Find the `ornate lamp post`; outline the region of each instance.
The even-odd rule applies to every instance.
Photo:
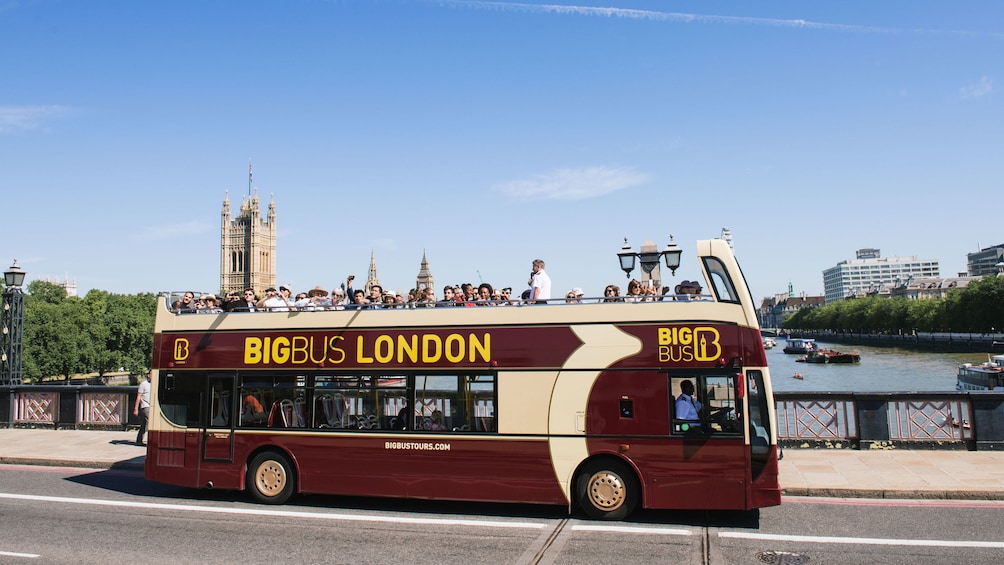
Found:
[[[19,267],[15,259],[13,264],[4,274],[6,286],[2,296],[2,325],[0,339],[0,385],[22,385],[22,342],[24,314],[23,309],[24,298],[22,288],[26,272]]]
[[[637,259],[641,264],[641,269],[645,272],[650,274],[659,264],[660,258],[664,258],[667,267],[674,276],[675,271],[680,265],[682,249],[678,247],[671,235],[666,248],[660,252],[653,242],[647,241],[640,247],[641,251],[636,253],[629,245],[625,236],[624,244],[618,254],[621,269],[625,271],[627,278],[630,278]]]

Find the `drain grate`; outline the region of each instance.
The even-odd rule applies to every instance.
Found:
[[[790,552],[778,551],[764,551],[755,554],[759,562],[772,565],[800,565],[808,563],[811,559],[806,555]]]

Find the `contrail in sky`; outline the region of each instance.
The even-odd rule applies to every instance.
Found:
[[[790,19],[711,15],[608,7],[579,6],[573,5],[517,3],[494,1],[470,0],[441,0],[439,4],[503,11],[518,11],[532,13],[587,16],[597,16],[679,23],[722,24],[773,27],[860,33],[949,35],[963,37],[991,37],[995,39],[1004,39],[1004,33],[987,33],[953,30],[939,30],[918,28],[910,29],[808,21],[803,19]]]

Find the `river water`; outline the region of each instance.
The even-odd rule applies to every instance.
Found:
[[[971,353],[931,353],[895,348],[883,348],[831,343],[817,341],[820,347],[842,351],[855,351],[861,354],[861,364],[812,364],[795,361],[803,355],[784,354],[785,339],[777,338],[777,345],[766,352],[774,391],[844,392],[940,392],[956,390],[956,378],[959,365],[967,362],[977,364],[987,361],[987,354]],[[800,380],[792,377],[799,372],[804,378]]]

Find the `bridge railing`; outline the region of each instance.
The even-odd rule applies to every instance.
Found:
[[[123,430],[139,424],[138,419],[132,412],[137,392],[137,386],[38,385],[0,386],[0,427],[19,427],[69,429],[114,429]]]
[[[908,392],[874,393],[778,392],[775,396],[778,420],[778,441],[786,448],[829,448],[874,449],[888,448],[931,449],[1004,450],[1004,392]],[[0,427],[44,427],[60,429],[126,429],[139,424],[132,412],[137,392],[136,386],[92,386],[20,385],[0,387]]]
[[[860,449],[893,448],[996,450],[1004,449],[1004,393],[982,392],[977,393],[957,392],[828,393],[798,392],[775,393],[778,418],[778,442],[787,447],[826,447]]]

